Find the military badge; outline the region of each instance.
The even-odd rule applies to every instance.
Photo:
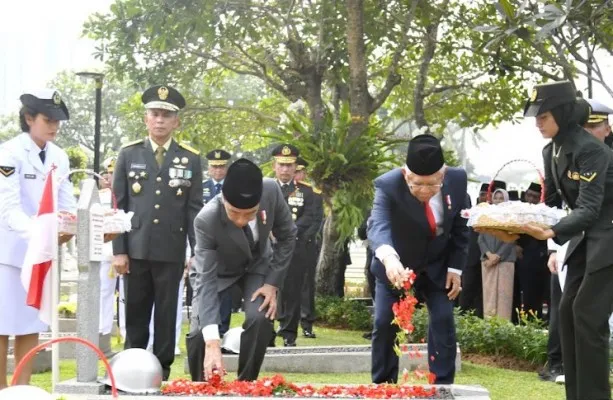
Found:
[[[179,188],[176,193],[177,196],[181,196],[183,193],[182,189],[180,188]]]
[[[138,182],[136,182],[132,184],[132,189],[135,194],[141,193],[140,192],[142,187],[141,186]]]
[[[60,105],[62,100],[58,92],[55,92],[53,95],[52,99],[54,104],[56,105]]]
[[[164,87],[166,86],[162,86],[158,89],[157,93],[160,100],[165,100],[168,98],[169,92],[168,88]]]
[[[8,177],[14,174],[15,170],[15,167],[9,166],[0,166],[0,174],[5,177]]]
[[[537,99],[538,95],[538,93],[536,89],[533,89],[531,93],[530,100],[532,102],[533,102]]]
[[[181,164],[185,165],[188,164],[188,158],[186,157],[182,157],[181,160]]]
[[[263,225],[266,225],[267,219],[266,211],[265,210],[261,210],[260,213],[260,218],[262,222]]]
[[[284,157],[285,156],[291,155],[291,150],[288,146],[284,146],[282,149],[281,153]]]
[[[590,182],[597,176],[597,173],[595,172],[590,172],[580,175],[579,174],[579,178],[584,181],[589,183]]]
[[[136,174],[135,171],[131,171],[128,173],[128,177],[133,178],[137,175]]]
[[[177,157],[176,156],[173,160],[174,165],[175,164],[178,164],[180,161],[181,160]]]

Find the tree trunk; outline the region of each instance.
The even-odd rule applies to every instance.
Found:
[[[368,125],[369,113],[370,106],[372,99],[368,90],[368,80],[366,58],[366,48],[364,40],[364,9],[363,0],[346,0],[347,18],[346,32],[350,83],[349,98],[352,123],[349,129],[349,138],[354,138],[359,137]]]
[[[335,219],[332,213],[326,219],[324,225],[322,243],[317,269],[316,292],[318,296],[336,296],[336,292],[338,273],[340,266],[342,254],[342,247],[336,246],[339,236],[335,227]]]

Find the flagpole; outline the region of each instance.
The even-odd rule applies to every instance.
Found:
[[[60,248],[57,231],[54,236],[55,244],[53,247],[54,251],[51,271],[52,275],[51,290],[52,307],[51,308],[51,334],[53,340],[59,337],[59,314],[58,307],[59,303],[60,283]],[[55,392],[56,385],[58,384],[60,379],[59,368],[60,359],[59,354],[59,343],[55,342],[52,345],[52,393]],[[57,212],[57,194],[58,190],[54,190],[54,210]],[[55,188],[58,181],[53,170],[51,171],[54,187]]]

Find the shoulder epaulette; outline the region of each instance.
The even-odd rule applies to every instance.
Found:
[[[197,155],[201,154],[200,153],[199,151],[188,145],[181,142],[179,144],[180,147],[193,153]]]
[[[321,190],[317,188],[313,187],[313,192],[319,195],[321,195],[322,194],[322,190]]]
[[[130,142],[127,143],[121,146],[122,149],[128,147],[138,144],[142,143],[144,139],[140,139]]]
[[[297,183],[305,186],[313,188],[311,187],[313,186],[309,183],[304,181],[297,181]]]
[[[303,181],[297,181],[297,183],[310,188],[314,191],[313,192],[319,195],[323,192],[322,191],[313,186],[311,183]]]

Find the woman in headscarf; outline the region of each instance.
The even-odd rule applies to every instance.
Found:
[[[484,233],[479,236],[478,242],[482,256],[483,310],[484,316],[497,316],[505,319],[510,320],[512,315],[513,293],[514,275],[516,256],[516,247],[514,243],[507,243],[487,233]],[[492,204],[498,204],[504,202],[509,201],[509,196],[507,191],[502,189],[497,189],[492,196]]]

